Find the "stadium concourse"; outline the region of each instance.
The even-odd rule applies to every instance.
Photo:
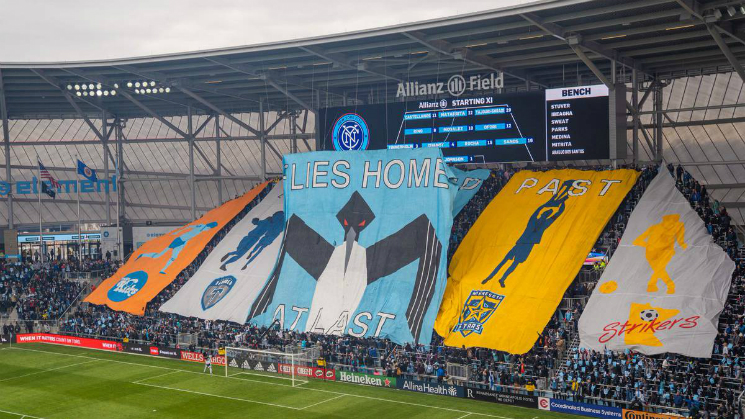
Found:
[[[0,210],[4,249],[0,265],[0,417],[295,417],[560,418],[568,414],[605,418],[745,418],[745,136],[743,3],[717,0],[548,0],[470,14],[347,33],[257,45],[143,57],[77,62],[0,64],[0,124],[2,128]]]

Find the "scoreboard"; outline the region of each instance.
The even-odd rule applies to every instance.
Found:
[[[625,158],[625,108],[618,112],[617,98],[626,99],[622,84],[611,92],[604,84],[522,93],[478,96],[465,98],[453,97],[440,99],[326,108],[319,110],[317,125],[318,150],[398,149],[432,147],[441,148],[447,161],[453,163],[527,162]]]

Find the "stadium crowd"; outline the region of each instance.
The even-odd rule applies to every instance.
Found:
[[[253,203],[217,234],[195,261],[181,273],[175,281],[148,304],[144,317],[113,311],[104,306],[81,304],[71,316],[60,324],[60,331],[64,333],[144,342],[166,346],[178,346],[180,334],[195,336],[189,349],[214,351],[225,345],[258,348],[319,347],[322,357],[338,368],[384,371],[388,375],[437,380],[469,379],[486,388],[523,392],[535,386],[545,394],[555,397],[616,406],[657,409],[661,406],[680,409],[681,413],[711,415],[734,419],[736,398],[745,386],[745,351],[743,347],[745,296],[745,262],[740,257],[739,245],[726,209],[710,198],[706,189],[681,168],[670,168],[678,182],[678,186],[701,216],[710,232],[737,263],[728,303],[720,318],[720,329],[712,360],[696,359],[673,355],[647,356],[628,351],[621,354],[593,352],[578,348],[577,323],[585,302],[599,278],[598,267],[584,269],[567,291],[564,300],[531,351],[521,356],[480,348],[447,348],[436,335],[430,345],[398,346],[387,340],[346,336],[328,336],[263,328],[219,321],[208,321],[159,312],[158,308],[175,294],[198,268],[212,249],[251,208]],[[515,172],[509,169],[492,171],[477,194],[454,220],[449,253],[450,258],[472,224]],[[598,240],[595,249],[611,256],[620,239],[631,212],[656,172],[656,168],[647,167]],[[42,303],[29,310],[36,316],[55,315],[69,298],[66,288],[58,304]],[[30,284],[36,274],[33,265],[15,271]],[[467,370],[456,377],[449,377],[448,364],[465,365]],[[6,296],[19,296],[18,287],[9,292],[6,284]],[[4,294],[0,288],[0,302]]]

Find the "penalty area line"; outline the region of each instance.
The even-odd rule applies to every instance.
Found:
[[[346,396],[346,394],[342,394],[335,397],[325,400],[306,406],[300,409],[301,410],[303,410],[316,406],[326,403],[327,403],[340,398]]]
[[[176,391],[205,396],[245,402],[271,406],[276,407],[294,410],[302,410],[300,408],[265,402],[228,396],[214,394],[172,387],[162,386],[151,384],[143,383],[139,382],[134,384],[156,388],[167,390]]]
[[[9,411],[4,410],[0,410],[0,413],[4,413],[21,417],[21,418],[25,418],[42,419],[42,418],[35,416]]]

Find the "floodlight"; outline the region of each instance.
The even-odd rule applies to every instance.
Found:
[[[157,90],[161,93],[165,92],[164,91],[164,88],[162,87],[161,87]]]
[[[101,83],[97,83],[96,88],[96,89],[100,90],[102,87]]]
[[[104,89],[103,94],[104,96],[108,96],[109,95],[109,91],[105,90]]]
[[[735,8],[732,6],[728,6],[726,9],[727,12],[730,17],[734,17],[735,16],[737,12]]]
[[[100,97],[103,94],[101,90],[97,90],[96,93],[96,95]]]
[[[81,96],[81,92],[79,91],[77,91],[76,94],[79,98]]]
[[[80,90],[80,85],[76,84],[74,86],[75,91],[76,90]]]
[[[88,84],[90,85],[88,86],[90,90],[94,90],[95,88],[94,84],[90,83],[92,84]]]
[[[88,96],[88,92],[87,91],[83,91],[83,96]]]
[[[73,89],[72,85],[68,84],[67,86],[67,90],[71,90]]]
[[[166,93],[170,93],[170,89],[171,91],[170,87],[166,87],[165,90]]]
[[[156,85],[155,81],[151,81],[150,84],[150,86],[154,87]]]
[[[114,83],[113,87],[115,88],[119,88],[119,87],[118,83]]]
[[[138,88],[140,87],[140,82],[135,82],[135,87]]]
[[[127,87],[131,88],[133,85],[134,84],[130,81],[128,82],[127,83]]]
[[[135,93],[138,94],[140,93],[140,90],[139,89],[135,89]]]
[[[149,88],[147,88],[146,91],[148,94],[151,93],[151,89]]]
[[[115,96],[117,92],[115,91],[117,90],[112,90],[111,93],[112,96]]]
[[[88,89],[87,88],[87,85],[85,84],[84,84],[80,87],[84,90]]]

